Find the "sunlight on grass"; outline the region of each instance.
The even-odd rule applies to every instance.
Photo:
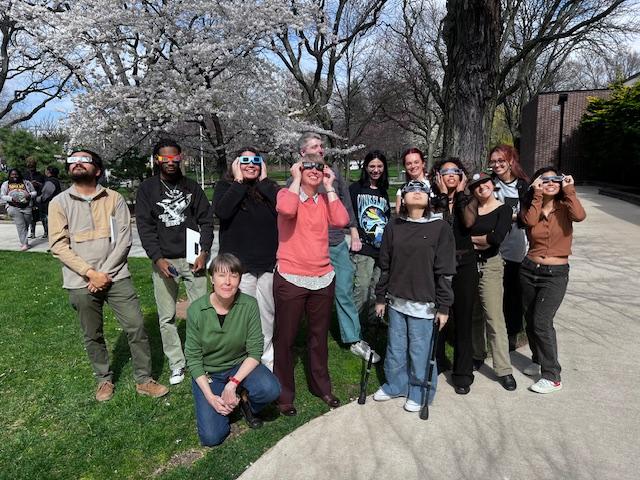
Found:
[[[329,409],[307,391],[303,366],[299,360],[296,371],[298,417],[276,417],[259,430],[249,430],[241,419],[235,422],[231,436],[222,446],[211,449],[201,449],[196,433],[190,380],[171,388],[171,393],[163,399],[153,399],[136,395],[126,337],[107,307],[105,328],[112,366],[116,377],[116,393],[111,401],[99,405],[94,399],[95,382],[84,350],[78,321],[61,286],[60,263],[48,254],[0,251],[0,270],[3,288],[0,308],[0,429],[3,433],[0,451],[1,478],[55,478],[149,478],[157,471],[159,478],[180,479],[214,477],[218,479],[235,479],[246,467],[280,439],[296,428]],[[140,298],[153,353],[153,373],[160,376],[159,381],[168,385],[168,368],[162,353],[151,279],[150,262],[145,259],[131,259],[130,268]],[[345,403],[357,396],[361,361],[336,343],[337,327],[334,320],[330,340],[330,367],[335,393]],[[374,374],[370,384],[370,394],[380,384]],[[304,354],[304,341],[301,335],[298,340],[299,353]],[[179,321],[179,330],[184,337],[184,321]]]

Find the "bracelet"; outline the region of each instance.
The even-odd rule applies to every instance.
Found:
[[[234,182],[242,184],[243,183],[243,179],[234,179]]]
[[[229,376],[231,377],[228,377],[228,380],[233,383],[237,386],[239,386],[241,382],[234,377],[233,376]]]
[[[330,190],[326,190],[327,195],[329,193],[336,193],[336,190],[334,189]]]

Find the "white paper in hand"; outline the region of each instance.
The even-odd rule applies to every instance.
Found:
[[[189,264],[194,264],[196,259],[200,253],[200,233],[191,229],[187,228],[186,231],[186,253],[185,258]],[[212,262],[213,258],[210,256],[207,260],[206,265],[207,270]]]

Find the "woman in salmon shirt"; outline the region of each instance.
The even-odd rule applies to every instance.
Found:
[[[335,282],[335,274],[329,258],[328,230],[330,225],[340,228],[347,226],[350,220],[347,211],[339,199],[333,186],[335,175],[320,155],[306,154],[303,161],[295,163],[290,170],[293,180],[288,189],[282,189],[278,192],[276,206],[279,241],[276,272],[274,276],[275,323],[274,340],[274,372],[281,383],[282,388],[277,407],[283,415],[292,416],[297,414],[294,404],[295,391],[293,347],[303,313],[307,318],[307,341],[309,360],[309,386],[312,393],[320,398],[331,408],[339,407],[340,401],[332,393],[328,367],[328,347],[327,340],[333,305]],[[326,193],[317,193],[320,185],[324,186]]]
[[[524,200],[521,215],[523,222],[529,227],[528,234],[530,247],[520,269],[520,278],[523,295],[523,307],[526,324],[526,330],[532,352],[532,363],[524,369],[524,373],[532,376],[541,373],[541,378],[530,387],[533,392],[544,394],[562,389],[560,373],[561,369],[558,359],[556,334],[553,323],[554,317],[565,295],[568,282],[569,270],[568,258],[571,253],[573,222],[580,222],[586,218],[586,213],[577,197],[573,178],[569,175],[560,175],[554,167],[545,167],[538,170],[533,176],[534,180]]]

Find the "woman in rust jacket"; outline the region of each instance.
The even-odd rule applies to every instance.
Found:
[[[532,352],[532,363],[524,369],[524,373],[532,376],[541,373],[541,378],[529,388],[533,391],[544,394],[553,392],[562,388],[560,373],[561,369],[558,359],[556,334],[553,323],[554,317],[564,297],[568,283],[569,267],[568,257],[571,253],[573,222],[580,222],[586,218],[586,214],[576,195],[573,177],[562,175],[553,167],[545,167],[536,172],[523,206],[521,213],[522,220],[528,226],[529,250],[521,266],[520,277],[523,295],[523,307],[526,323],[526,330]]]

